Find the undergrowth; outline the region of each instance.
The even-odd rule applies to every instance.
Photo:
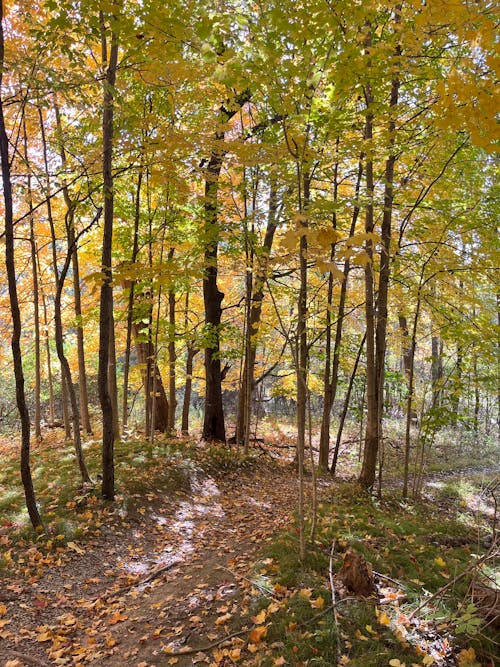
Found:
[[[269,609],[278,600],[279,609],[268,616],[267,649],[257,664],[274,665],[277,659],[285,659],[281,664],[326,665],[348,664],[354,667],[371,667],[391,665],[494,665],[491,659],[498,638],[468,603],[469,576],[458,578],[484,550],[482,539],[474,528],[465,527],[459,516],[463,508],[457,504],[455,517],[449,507],[446,515],[440,514],[437,505],[408,505],[395,498],[377,502],[354,486],[344,484],[332,498],[319,506],[315,544],[309,544],[305,562],[299,562],[297,533],[282,533],[264,552],[256,568],[254,598],[255,609]],[[339,571],[347,548],[353,549],[363,555],[377,574],[378,598],[337,600],[333,611],[329,574]],[[454,582],[447,592],[426,606],[424,601],[449,582]],[[413,622],[411,612],[421,605]],[[452,662],[458,654],[459,663]]]

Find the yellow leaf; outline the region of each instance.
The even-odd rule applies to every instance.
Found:
[[[388,616],[385,612],[381,612],[378,617],[378,622],[382,625],[389,625],[390,623],[390,619]]]
[[[364,641],[368,641],[368,637],[362,634],[360,630],[358,629],[356,629],[354,634],[357,639]]]
[[[73,542],[68,542],[67,545],[68,548],[72,550],[81,555],[85,553],[85,552],[83,549]]]
[[[460,651],[457,657],[457,662],[460,667],[475,667],[476,663],[476,654],[474,648],[470,647],[469,649],[464,649]]]
[[[280,666],[286,664],[285,658],[282,656],[279,657],[275,659],[273,664],[276,666]]]
[[[267,627],[265,626],[258,626],[253,629],[249,634],[249,640],[253,643],[255,644],[261,641],[262,638],[266,636],[267,632]]]
[[[39,642],[43,642],[50,641],[52,638],[52,633],[51,633],[47,631],[41,633],[36,636],[36,641]]]
[[[7,612],[7,608],[6,605],[2,604],[0,604],[0,615],[2,615],[6,613]]]
[[[435,558],[435,562],[436,562],[438,566],[444,568],[446,565],[445,561],[440,557],[436,557],[438,558]]]
[[[116,611],[113,615],[108,622],[110,626],[111,625],[114,625],[125,620],[129,617],[123,614],[122,614],[118,611]]]
[[[427,666],[428,667],[433,664],[434,664],[434,659],[432,656],[428,655],[427,655],[423,658],[422,663],[422,664]]]
[[[316,609],[320,609],[323,608],[324,604],[324,600],[320,595],[316,600],[312,600],[310,603],[312,608]]]
[[[251,619],[256,625],[260,625],[263,624],[266,618],[266,611],[267,610],[263,609],[255,616],[251,617]]]
[[[274,593],[277,595],[281,596],[285,596],[287,593],[287,588],[279,584],[275,584],[273,588]]]
[[[258,651],[258,647],[254,644],[250,643],[251,644],[248,644],[247,648],[250,653],[254,653]]]
[[[227,613],[217,618],[215,622],[216,625],[221,625],[225,623],[230,619],[231,619],[232,615],[231,613]]]
[[[312,594],[312,591],[313,590],[304,588],[299,591],[299,597],[305,598],[306,599],[310,599]]]
[[[295,230],[289,229],[283,237],[281,241],[281,245],[287,250],[291,252],[295,250],[297,245],[298,239],[298,235]]]
[[[400,659],[392,659],[389,661],[389,665],[392,667],[406,667],[405,663],[402,663],[398,660]]]

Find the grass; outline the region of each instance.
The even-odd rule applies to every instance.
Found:
[[[11,549],[22,548],[34,543],[41,549],[77,539],[84,539],[99,530],[101,521],[99,515],[117,509],[131,511],[142,498],[167,493],[189,492],[193,474],[224,472],[254,465],[256,459],[242,455],[240,451],[217,446],[202,449],[194,441],[171,439],[159,437],[153,447],[142,439],[135,438],[115,443],[115,480],[117,501],[113,507],[100,499],[100,476],[101,456],[100,443],[91,439],[84,442],[83,446],[86,463],[95,485],[86,489],[82,487],[72,443],[62,443],[60,432],[49,432],[43,443],[33,443],[31,457],[32,474],[38,506],[45,526],[45,533],[36,535],[32,530],[25,507],[24,494],[19,474],[19,463],[14,444],[3,445],[3,463],[0,472],[0,569],[12,565]],[[53,536],[60,536],[56,542]]]
[[[274,665],[277,658],[284,658],[285,664],[336,665],[340,661],[355,667],[387,666],[392,659],[408,665],[435,664],[432,660],[433,651],[439,650],[438,637],[466,629],[456,640],[457,651],[465,646],[474,648],[478,657],[491,655],[494,637],[491,629],[486,629],[483,636],[475,631],[485,626],[469,607],[464,619],[463,601],[467,599],[469,579],[465,577],[452,586],[449,592],[418,613],[422,628],[403,622],[422,601],[464,571],[481,549],[476,530],[460,522],[460,493],[456,495],[457,505],[455,515],[450,509],[443,515],[435,504],[405,504],[395,497],[382,502],[375,501],[353,484],[342,484],[333,497],[319,507],[316,544],[309,545],[305,563],[300,563],[296,533],[283,533],[264,551],[256,569],[254,609],[269,608],[269,602],[261,590],[285,592],[278,609],[269,620],[266,645],[276,647],[265,651],[260,665]],[[333,570],[338,571],[346,548],[353,548],[364,556],[374,569],[392,580],[380,579],[398,602],[381,603],[374,599],[347,600],[337,604],[338,623],[334,620],[329,584],[330,548],[335,539]],[[321,610],[314,603],[319,597],[324,601]]]

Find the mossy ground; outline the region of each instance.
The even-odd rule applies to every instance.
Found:
[[[467,569],[473,560],[484,553],[483,539],[487,529],[487,522],[480,526],[465,509],[462,495],[458,492],[443,512],[438,502],[405,503],[395,496],[378,502],[352,484],[341,484],[327,501],[319,505],[315,543],[309,544],[304,564],[298,557],[298,538],[295,532],[281,534],[265,552],[257,567],[255,580],[257,607],[267,608],[274,603],[259,592],[266,591],[271,596],[285,592],[278,611],[269,617],[266,639],[270,648],[260,664],[273,666],[281,657],[289,665],[327,665],[348,664],[354,667],[373,667],[399,663],[409,665],[453,664],[452,659],[464,648],[473,649],[477,657],[468,664],[491,665],[498,636],[478,618],[466,627],[459,621],[464,618],[470,576],[461,578],[442,596],[420,610],[417,617],[422,620],[421,629],[404,625],[414,609],[430,596]],[[380,599],[350,599],[336,603],[336,621],[332,606],[329,570],[337,571],[341,566],[343,554],[349,546],[361,553],[383,577],[378,578],[379,587],[387,586],[393,599],[381,604]],[[469,485],[462,485],[463,490],[470,490]]]

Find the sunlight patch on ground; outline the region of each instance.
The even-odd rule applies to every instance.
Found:
[[[220,492],[214,480],[210,478],[201,479],[197,473],[192,473],[190,483],[193,496],[192,500],[180,502],[174,516],[171,520],[163,514],[151,513],[150,518],[159,526],[165,529],[167,534],[180,538],[179,544],[171,544],[161,551],[134,557],[121,565],[126,572],[138,576],[144,576],[157,567],[167,567],[181,562],[196,549],[193,544],[194,536],[201,537],[204,532],[203,528],[196,530],[196,519],[223,518],[225,514],[221,504],[213,500],[220,496]]]

